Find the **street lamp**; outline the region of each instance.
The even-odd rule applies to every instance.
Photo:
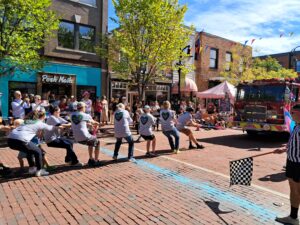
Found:
[[[297,48],[300,48],[300,46],[298,46],[294,48],[290,51],[289,56],[289,69],[291,69],[293,65],[292,65],[294,61],[294,67],[295,65],[294,69],[296,72],[297,68],[297,61],[298,61],[296,57],[295,59],[295,53]]]
[[[178,72],[178,80],[179,78],[178,83],[178,100],[182,99],[181,98],[180,86],[182,85],[180,85],[181,81],[181,66],[183,65],[181,59],[182,61],[182,54],[180,54],[179,61],[177,64],[178,67],[179,65]],[[187,48],[187,54],[190,55],[190,45],[188,45],[182,49],[181,48],[181,52],[184,52]]]

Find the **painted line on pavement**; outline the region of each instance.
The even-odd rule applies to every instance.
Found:
[[[248,215],[252,215],[254,218],[258,218],[262,221],[267,222],[274,221],[275,218],[278,212],[273,211],[267,208],[242,197],[216,187],[208,182],[197,181],[180,174],[180,173],[167,169],[141,159],[138,159],[135,164],[146,171],[155,172],[161,175],[161,179],[171,179],[187,187],[192,190],[196,191],[202,201],[206,200],[223,201],[228,205],[234,208],[239,207],[245,213]],[[113,155],[113,150],[101,147],[101,151],[105,154],[111,156]],[[119,154],[120,158],[125,158],[125,155],[120,155]]]
[[[227,175],[199,166],[189,163],[176,159],[166,156],[160,155],[158,156],[175,162],[180,163],[193,168],[204,171],[205,172],[220,176],[229,180],[230,180],[230,177]],[[289,199],[289,196],[273,190],[260,186],[255,184],[251,184],[251,186],[263,191],[269,192],[270,193],[284,198]],[[147,152],[138,148],[134,148],[134,150],[136,150],[140,152],[146,153]],[[110,143],[110,141],[106,141],[102,140],[103,142]],[[122,145],[121,145],[122,148],[128,148]]]

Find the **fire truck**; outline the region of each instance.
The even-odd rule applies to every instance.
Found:
[[[275,80],[263,80],[255,81],[252,83],[242,83],[237,86],[237,95],[235,105],[235,111],[233,121],[233,126],[238,127],[245,131],[250,135],[253,135],[262,132],[283,132],[287,133],[290,131],[288,122],[286,120],[284,112],[290,115],[290,118],[296,122],[300,122],[300,99],[299,92],[300,84],[294,81],[280,80]]]

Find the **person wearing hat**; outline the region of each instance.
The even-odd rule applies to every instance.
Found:
[[[115,123],[114,124],[114,129],[116,140],[113,158],[116,161],[118,157],[118,153],[122,143],[122,139],[124,138],[128,143],[128,160],[131,162],[136,162],[136,161],[133,156],[134,150],[134,143],[131,132],[129,126],[133,121],[129,113],[125,108],[124,104],[120,103],[117,105],[117,109],[114,114]]]
[[[86,106],[84,102],[78,102],[77,105],[77,111],[72,113],[71,115],[72,129],[75,141],[76,141],[81,144],[87,145],[88,147],[89,157],[88,164],[91,168],[92,167],[100,166],[99,156],[100,150],[100,143],[96,136],[91,134],[90,133],[88,129],[88,125],[95,127],[96,130],[99,125],[100,124],[98,122],[92,119],[91,115],[90,115],[86,113],[85,114]],[[94,153],[95,158],[94,156],[93,158],[93,148],[95,148]]]
[[[22,96],[20,91],[15,91],[14,94],[15,99],[14,100],[11,104],[12,110],[12,114],[14,119],[24,119],[25,115],[25,108],[27,107],[25,102],[22,100]]]
[[[83,94],[83,97],[82,102],[85,103],[85,111],[86,109],[85,113],[91,115],[92,117],[92,100],[90,98],[90,93],[87,91],[86,90]]]
[[[155,150],[156,144],[156,138],[154,134],[153,133],[153,127],[156,123],[156,119],[152,114],[151,116],[150,110],[151,110],[149,106],[145,104],[144,109],[144,113],[140,116],[139,121],[139,133],[143,139],[145,139],[147,142],[147,151],[146,156],[156,156]],[[152,141],[152,151],[150,154],[150,147]]]
[[[199,125],[193,121],[192,113],[194,112],[194,109],[190,107],[188,107],[185,112],[178,117],[176,127],[179,131],[189,137],[189,149],[195,149],[195,148],[199,149],[203,149],[204,147],[204,146],[199,144],[195,138],[191,130],[186,126],[193,126],[199,128]],[[196,144],[196,148],[195,145],[194,147],[192,143]]]

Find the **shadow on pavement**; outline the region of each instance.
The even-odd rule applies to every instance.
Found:
[[[245,149],[249,149],[253,152],[255,148],[257,152],[261,148],[272,148],[281,147],[282,144],[286,144],[288,140],[286,136],[274,135],[265,135],[263,134],[253,137],[246,134],[240,134],[236,135],[220,136],[216,137],[206,138],[196,139],[200,142],[208,143],[216,145],[221,145],[236,148]]]
[[[281,182],[287,180],[286,175],[285,177],[285,172],[281,172],[279,173],[267,175],[263,177],[258,179],[258,180],[263,181],[279,182]]]

